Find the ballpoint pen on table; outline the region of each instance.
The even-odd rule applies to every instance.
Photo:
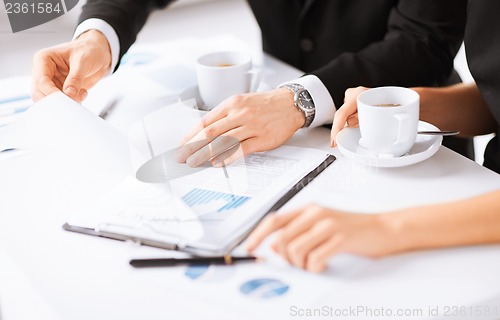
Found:
[[[147,267],[161,267],[172,266],[195,265],[232,265],[237,263],[246,262],[259,262],[263,259],[258,257],[252,256],[243,256],[239,257],[227,256],[220,256],[216,257],[206,257],[184,258],[163,258],[141,259],[131,259],[129,264],[136,268]]]

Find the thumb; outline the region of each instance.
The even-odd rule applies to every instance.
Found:
[[[80,93],[82,89],[84,90],[86,89],[82,88],[85,76],[84,72],[80,65],[70,65],[70,71],[64,83],[63,87],[63,91],[67,96],[76,101],[80,102],[81,98],[81,94]]]
[[[344,113],[342,107],[335,113],[335,115],[333,121],[330,138],[330,146],[332,147],[336,147],[336,137],[339,132],[339,131],[343,129],[347,120],[347,118]]]
[[[345,94],[344,103],[336,112],[334,116],[332,128],[331,133],[331,146],[334,147],[336,146],[336,137],[339,132],[345,127],[346,123],[351,116],[357,113],[357,98],[360,94],[369,89],[364,87],[359,87],[355,88],[351,88],[346,90]]]

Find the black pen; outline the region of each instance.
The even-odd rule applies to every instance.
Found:
[[[243,256],[239,257],[227,256],[220,256],[218,257],[207,257],[185,258],[163,258],[141,259],[131,259],[129,263],[134,267],[138,268],[147,267],[165,267],[170,266],[193,265],[231,265],[236,263],[245,262],[258,262],[263,259],[253,256]]]

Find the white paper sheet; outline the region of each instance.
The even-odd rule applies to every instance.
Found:
[[[0,146],[6,146],[32,152],[50,152],[59,157],[70,158],[74,161],[76,171],[79,165],[100,167],[113,165],[131,169],[127,138],[101,119],[59,91],[43,99],[20,116],[16,121],[0,130]]]

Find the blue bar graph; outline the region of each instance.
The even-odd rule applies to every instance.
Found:
[[[227,210],[235,209],[241,206],[250,199],[250,197],[231,194],[215,191],[197,188],[195,188],[183,196],[182,199],[190,208],[197,205],[205,205],[213,201],[221,200],[225,200],[226,204],[219,208],[216,212],[221,212]]]

